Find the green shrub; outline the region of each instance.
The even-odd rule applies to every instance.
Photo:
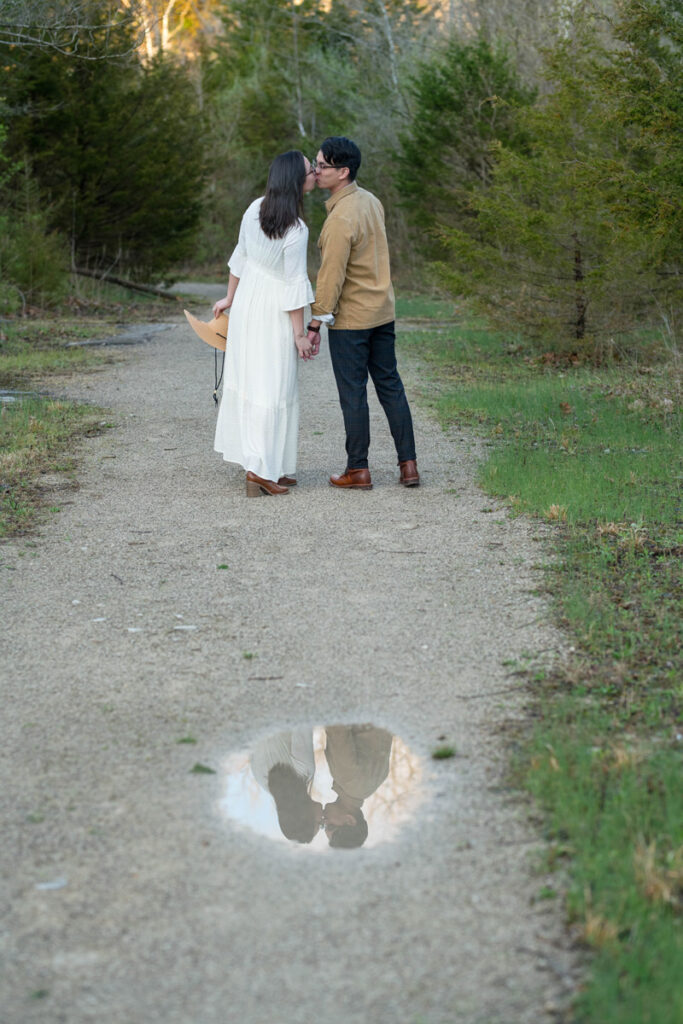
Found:
[[[0,218],[0,312],[10,314],[18,311],[27,304],[51,306],[64,298],[68,284],[68,250],[66,240],[57,233],[49,230],[44,213],[37,212],[6,214]]]

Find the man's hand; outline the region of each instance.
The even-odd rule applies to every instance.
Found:
[[[311,344],[311,358],[315,357],[319,352],[321,339],[320,332],[309,330],[307,334],[308,339]]]
[[[320,322],[314,322],[315,318],[307,326],[308,337],[312,345],[312,357],[316,356],[319,352],[321,339],[320,330],[321,325]]]

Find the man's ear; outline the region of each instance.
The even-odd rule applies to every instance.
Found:
[[[348,179],[350,172],[349,168],[347,167],[342,167],[338,169],[340,173],[342,177],[343,178]]]

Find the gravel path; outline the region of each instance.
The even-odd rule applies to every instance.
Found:
[[[54,489],[61,510],[32,542],[16,540],[0,548],[3,619],[2,894],[0,935],[2,1024],[312,1024],[542,1024],[564,1000],[575,975],[557,901],[533,899],[547,880],[533,870],[541,843],[527,808],[506,785],[500,726],[524,713],[518,682],[504,663],[559,645],[535,590],[543,549],[530,524],[509,518],[473,484],[477,453],[473,440],[447,436],[425,415],[416,415],[421,488],[399,488],[389,429],[373,403],[372,491],[339,493],[326,480],[345,465],[341,418],[327,353],[300,368],[302,407],[299,486],[284,498],[246,501],[242,472],[213,454],[213,358],[183,322],[126,353],[121,363],[64,385],[69,395],[108,407],[115,428],[88,442],[78,491]],[[420,760],[422,804],[393,842],[320,856],[234,827],[218,814],[227,756],[274,732],[300,723],[373,722],[398,734]],[[429,754],[442,735],[455,745],[458,757],[435,763]],[[403,373],[412,396],[420,385],[417,366]],[[196,762],[215,768],[216,774],[192,774]]]

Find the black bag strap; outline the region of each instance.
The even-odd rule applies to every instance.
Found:
[[[220,377],[218,374],[218,349],[214,349],[214,372],[215,384],[213,392],[213,399],[216,406],[218,406],[218,391],[222,382],[223,378],[225,359],[226,354],[223,350]]]

